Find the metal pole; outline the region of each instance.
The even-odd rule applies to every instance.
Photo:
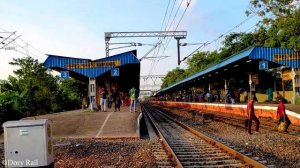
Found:
[[[180,38],[176,38],[177,42],[177,48],[178,60],[178,64],[179,66],[181,61],[180,60],[180,44],[179,46],[180,42]]]
[[[106,53],[106,57],[109,57],[109,41],[110,39],[109,38],[105,38],[105,47]]]
[[[177,40],[177,50],[178,60],[178,64],[179,66],[181,62],[180,57],[180,39],[184,39],[186,38],[182,36],[178,37],[175,36],[174,38]]]
[[[109,32],[105,32],[105,43],[106,57],[109,57],[109,42],[111,37],[111,33]]]

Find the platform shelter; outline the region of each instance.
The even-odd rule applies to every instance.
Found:
[[[61,73],[61,77],[64,79],[71,77],[84,82],[88,83],[88,92],[89,102],[94,102],[100,105],[100,88],[105,87],[110,94],[112,89],[117,87],[119,91],[124,93],[126,95],[131,87],[134,87],[139,90],[140,65],[140,61],[138,59],[136,50],[127,52],[95,60],[88,59],[84,58],[75,58],[48,54],[48,58],[45,60],[44,65],[46,67],[57,71]]]
[[[203,70],[172,85],[158,91],[156,95],[161,96],[166,96],[182,90],[193,88],[201,88],[202,91],[220,90],[224,93],[230,87],[243,88],[252,93],[258,90],[266,90],[271,87],[273,91],[280,91],[285,98],[284,81],[289,81],[292,83],[293,91],[291,95],[285,97],[294,104],[296,95],[299,95],[300,87],[300,72],[299,68],[300,64],[300,53],[291,49],[253,46],[248,48],[225,59],[218,63]],[[279,68],[281,71],[282,82],[275,81],[274,77],[270,74],[274,68]]]

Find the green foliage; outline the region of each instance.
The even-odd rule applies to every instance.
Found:
[[[65,109],[71,109],[75,107],[78,108],[80,108],[83,96],[84,97],[86,97],[87,92],[88,92],[86,84],[83,82],[78,81],[74,79],[66,79],[68,80],[63,80],[60,85],[61,95],[62,98],[64,98],[65,103]]]
[[[221,60],[220,55],[215,51],[213,52],[198,52],[194,54],[191,58],[188,58],[186,62],[188,66],[189,67],[185,70],[186,76],[189,76],[194,74],[208,67]]]
[[[180,67],[176,67],[176,68],[168,72],[166,76],[163,80],[163,83],[161,87],[163,88],[169,86],[174,83],[183,79],[186,77],[185,71],[184,70],[179,68]]]
[[[294,49],[298,51],[300,50],[300,10],[297,10],[297,11],[288,17],[284,17],[276,19],[276,21],[270,27],[268,31],[268,38],[265,43],[266,46],[275,47],[289,48]]]
[[[18,67],[18,69],[14,71],[16,77],[10,76],[5,80],[0,81],[0,122],[3,122],[7,120],[18,119],[22,117],[36,115],[44,114],[52,112],[62,111],[75,109],[80,107],[81,103],[82,97],[87,91],[86,85],[73,79],[62,81],[59,85],[59,78],[49,74],[46,68],[36,60],[30,57],[15,59],[10,64]]]
[[[272,14],[278,17],[285,16],[290,14],[297,8],[297,4],[295,2],[298,0],[294,1],[296,0],[251,0],[250,3],[251,5],[250,10],[246,11],[246,14],[249,15],[252,13],[258,13],[260,17],[261,16],[265,18],[266,18],[265,16],[269,14]]]

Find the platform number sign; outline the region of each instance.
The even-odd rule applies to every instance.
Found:
[[[113,68],[111,71],[111,75],[112,77],[116,77],[120,76],[120,73],[119,68]]]
[[[67,79],[71,76],[69,76],[69,71],[61,71],[61,78],[63,79]]]
[[[268,61],[260,61],[259,64],[259,70],[268,70]]]

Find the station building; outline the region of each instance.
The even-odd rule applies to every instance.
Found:
[[[118,88],[118,90],[126,95],[130,89],[130,88],[134,87],[139,90],[140,66],[140,62],[137,58],[137,54],[136,50],[134,50],[112,56],[99,59],[95,60],[79,58],[75,58],[48,54],[48,56],[44,63],[44,66],[53,70],[60,72],[62,78],[67,78],[71,77],[78,80],[88,83],[88,92],[89,102],[96,102],[98,106],[100,103],[100,88],[105,87],[108,91],[109,94],[113,88]]]

